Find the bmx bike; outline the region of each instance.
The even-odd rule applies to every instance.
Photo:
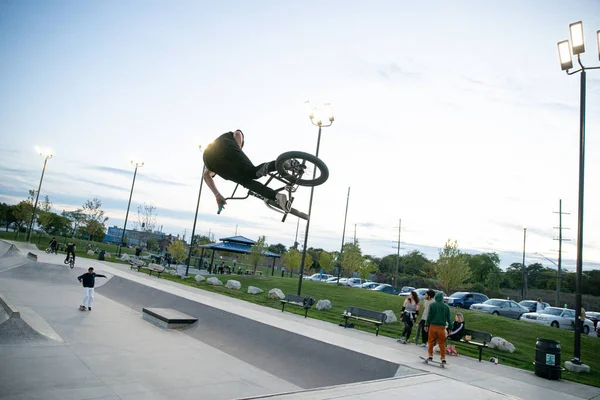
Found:
[[[75,263],[73,255],[69,253],[66,260],[65,259],[64,263],[69,265],[72,270],[74,267],[74,263]]]
[[[274,181],[279,182],[284,185],[273,190],[278,193],[285,190],[287,193],[288,203],[283,210],[275,201],[264,196],[249,189],[245,197],[235,197],[235,194],[240,184],[237,184],[231,196],[224,200],[242,200],[246,199],[251,195],[264,201],[267,207],[283,215],[282,221],[283,223],[289,214],[308,221],[309,215],[291,207],[294,199],[293,195],[300,186],[312,187],[320,185],[326,182],[329,176],[329,171],[325,163],[314,155],[299,151],[288,151],[280,155],[275,161],[276,167],[276,171],[268,173],[269,178],[263,185],[267,186]],[[221,204],[217,214],[221,213],[223,206]],[[312,178],[309,176],[312,171]]]

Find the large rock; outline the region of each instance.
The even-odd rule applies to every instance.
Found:
[[[392,310],[386,310],[382,312],[387,315],[387,319],[386,317],[385,323],[393,323],[398,321],[398,320],[395,314]]]
[[[201,282],[206,280],[206,278],[200,274],[198,274],[195,276],[195,280],[198,282]]]
[[[488,347],[496,349],[502,351],[512,353],[515,351],[515,346],[511,343],[504,339],[500,337],[493,337],[488,345]]]
[[[173,276],[175,276],[179,275],[177,270],[175,269],[169,269],[168,271],[168,275],[169,274]]]
[[[212,277],[207,279],[207,283],[209,284],[219,286],[224,284],[219,280],[219,279],[215,277]]]
[[[332,306],[330,301],[328,300],[319,300],[315,306],[317,310],[326,310],[331,309]]]
[[[87,255],[94,255],[95,254],[93,250],[88,250],[87,253]]]
[[[241,284],[239,281],[233,280],[228,280],[226,283],[225,287],[231,289],[240,290],[241,288]]]
[[[257,287],[251,286],[249,286],[248,289],[248,293],[251,294],[258,294],[263,292],[263,290]]]
[[[565,367],[569,372],[578,373],[588,373],[590,372],[590,368],[588,365],[584,364],[576,364],[570,361],[566,361],[565,363]]]
[[[123,253],[121,257],[119,259],[122,261],[128,261],[130,260],[130,256],[126,253]]]
[[[268,292],[268,296],[271,298],[276,299],[283,299],[285,298],[285,294],[278,288],[273,288]]]

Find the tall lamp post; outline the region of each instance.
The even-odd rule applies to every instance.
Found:
[[[39,156],[44,157],[44,164],[37,193],[35,202],[28,231],[26,239],[29,243],[34,221],[40,193],[43,179],[47,163],[47,161],[53,157],[53,154],[48,150],[42,150],[39,152]]]
[[[315,156],[318,157],[319,153],[321,134],[322,128],[331,126],[334,121],[334,116],[329,102],[324,105],[328,115],[329,124],[324,126],[320,117],[319,117],[317,108],[312,108],[309,101],[305,102],[308,109],[308,115],[313,125],[318,126],[318,136],[316,152]],[[314,185],[311,190],[308,213],[308,219],[306,225],[303,250],[302,255],[298,286],[297,295],[301,294],[302,283],[304,270],[304,267],[307,249],[307,244],[311,214],[314,191]],[[313,180],[316,176],[316,167],[313,171]]]
[[[578,214],[577,241],[576,282],[575,329],[574,344],[574,357],[571,361],[572,364],[581,365],[581,331],[582,322],[580,318],[581,314],[582,300],[581,294],[582,288],[582,272],[583,230],[584,192],[585,138],[585,114],[586,92],[586,71],[593,69],[600,69],[600,66],[592,67],[586,67],[582,64],[580,56],[585,50],[582,20],[569,25],[571,43],[568,39],[557,43],[561,67],[568,75],[572,75],[581,72],[580,87],[580,117],[579,166]],[[577,56],[577,61],[580,67],[579,69],[571,72],[569,70],[573,68],[573,61],[570,53]],[[600,30],[597,31],[598,51],[598,55],[600,59]]]
[[[342,265],[341,263],[343,254],[344,246],[346,225],[348,208],[349,202],[350,188],[349,186],[348,190],[346,207],[345,212],[344,224],[343,231],[341,247],[339,258],[338,267],[338,274],[337,285],[339,285],[340,277],[341,277]]]
[[[124,226],[121,239],[118,248],[118,257],[120,257],[125,234],[126,230],[127,223],[131,200],[138,168],[143,167],[144,163],[145,162],[140,162],[132,160],[130,164],[135,165],[135,167],[134,174],[130,194],[124,225]]]
[[[194,220],[190,244],[188,258],[187,256],[186,275],[187,276],[189,271],[190,263],[193,250],[195,230],[196,226],[199,207],[203,184],[204,179],[203,178],[206,166],[203,164],[201,180],[198,197],[196,210]],[[202,145],[198,145],[200,152],[203,152]],[[236,234],[237,232],[237,225],[236,227]]]
[[[526,300],[527,296],[528,283],[527,280],[527,269],[525,264],[525,260],[526,238],[526,234],[527,228],[523,228],[524,233],[523,240],[523,248],[522,269],[522,281],[521,300]]]

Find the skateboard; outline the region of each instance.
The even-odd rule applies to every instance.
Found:
[[[430,362],[437,364],[442,368],[446,368],[444,367],[449,364],[445,363],[447,364],[443,364],[440,362],[432,360],[428,360],[428,359],[422,356],[419,356],[423,361],[426,365],[427,364]]]
[[[80,306],[78,310],[81,311],[87,311],[87,308],[86,308],[82,306]]]

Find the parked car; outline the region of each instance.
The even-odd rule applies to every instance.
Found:
[[[400,292],[403,293],[408,293],[415,289],[414,287],[406,286],[405,286],[401,288]]]
[[[328,274],[324,274],[316,273],[307,278],[307,280],[318,281],[324,282],[325,281],[332,277],[332,275]]]
[[[336,284],[338,283],[338,279],[337,277],[333,277],[326,280],[326,283],[332,284]],[[340,284],[345,285],[347,278],[340,278],[339,281]]]
[[[478,311],[494,315],[498,315],[506,317],[518,319],[524,314],[529,312],[529,310],[512,300],[502,299],[490,299],[482,303],[479,303],[471,305],[470,310]]]
[[[535,300],[522,300],[519,304],[527,308],[531,312],[536,312],[537,306],[537,301]],[[542,302],[543,308],[544,309],[548,307],[550,307],[550,303]]]
[[[420,300],[424,300],[425,296],[425,293],[430,289],[428,288],[421,288],[417,289],[414,289],[414,290],[417,294]],[[402,292],[398,294],[401,296],[409,296],[411,292]],[[443,292],[439,290],[434,289],[434,291],[437,295],[438,291],[440,294],[441,292],[443,296],[446,297],[446,294]]]
[[[400,290],[388,284],[380,284],[380,285],[370,290],[377,291],[389,294],[398,295],[400,291]]]
[[[595,328],[598,328],[600,324],[597,323],[600,321],[600,312],[586,312],[586,317],[591,320],[591,321],[594,325]]]
[[[366,282],[361,285],[361,288],[365,289],[369,289],[369,290],[379,286],[380,284],[381,283],[373,282]]]
[[[575,310],[556,307],[549,307],[539,312],[532,312],[522,315],[521,320],[540,324],[557,328],[572,330],[574,329],[575,314]],[[586,317],[582,329],[582,333],[586,335],[590,332],[594,330],[593,322]]]
[[[348,278],[345,283],[347,286],[354,287],[361,287],[364,283],[368,283],[370,281],[359,278]]]
[[[462,308],[469,309],[471,305],[479,303],[483,303],[489,299],[487,296],[481,293],[467,292],[456,292],[451,295],[445,299],[448,305]]]

